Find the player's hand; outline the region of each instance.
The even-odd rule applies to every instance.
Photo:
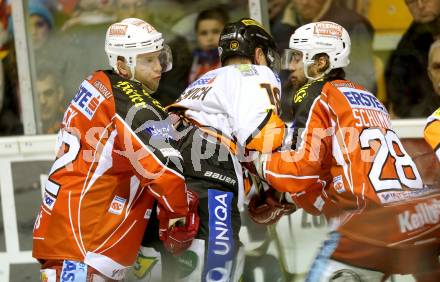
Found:
[[[165,209],[158,206],[158,210],[157,210],[159,222],[159,237],[163,242],[165,248],[174,255],[178,255],[188,248],[197,234],[199,227],[199,217],[197,213],[198,203],[198,197],[196,193],[188,190],[188,199],[189,211],[186,217],[173,218],[168,215]]]
[[[292,213],[296,210],[295,204],[289,203],[285,200],[283,194],[276,195],[276,191],[271,187],[268,191],[263,191],[259,194],[255,194],[251,199],[248,206],[248,209],[250,217],[255,223],[259,224],[270,225],[275,223],[284,215],[288,215]]]

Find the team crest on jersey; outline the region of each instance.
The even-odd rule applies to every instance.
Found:
[[[108,211],[116,215],[120,215],[122,212],[124,208],[126,201],[127,200],[118,196],[115,196],[112,202],[111,203]]]
[[[77,93],[73,99],[71,104],[81,113],[85,116],[90,120],[92,119],[96,111],[99,107],[102,102],[105,98],[98,90],[87,81],[83,81],[79,88]]]

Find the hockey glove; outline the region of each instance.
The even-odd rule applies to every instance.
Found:
[[[255,194],[251,199],[248,206],[248,209],[250,217],[255,223],[259,224],[270,225],[275,223],[284,215],[289,215],[296,210],[296,206],[293,204],[288,202],[283,199],[281,200],[277,199],[275,191],[272,187],[268,191],[261,191],[260,194]],[[280,195],[284,198],[284,194]]]
[[[188,191],[188,200],[189,210],[186,217],[176,218],[170,218],[170,216],[164,208],[162,208],[158,205],[157,211],[159,222],[159,237],[168,251],[174,255],[178,255],[188,248],[197,234],[199,227],[199,217],[197,213],[198,203],[198,198],[197,194],[189,190]]]

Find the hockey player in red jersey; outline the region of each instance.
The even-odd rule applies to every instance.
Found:
[[[105,48],[112,70],[95,72],[83,81],[65,113],[57,141],[58,153],[46,183],[43,201],[35,223],[33,237],[33,255],[41,264],[41,274],[44,281],[123,281],[127,269],[134,261],[155,201],[160,209],[161,227],[161,238],[168,249],[176,253],[189,244],[197,232],[195,206],[198,196],[187,191],[182,173],[182,157],[170,138],[172,125],[160,103],[151,97],[150,93],[156,90],[162,73],[171,69],[172,63],[169,49],[164,43],[162,35],[152,26],[140,19],[129,18],[110,26],[107,30]],[[181,222],[179,227],[174,226],[175,222]]]
[[[301,54],[308,83],[295,94],[294,110],[296,131],[294,135],[296,143],[296,149],[261,156],[255,163],[258,174],[274,188],[285,193],[286,199],[313,214],[325,213],[333,230],[322,246],[308,274],[306,281],[331,281],[347,279],[351,281],[381,281],[388,275],[396,273],[415,274],[420,281],[426,279],[439,280],[439,233],[440,221],[439,210],[440,196],[436,190],[426,188],[415,165],[392,128],[387,110],[369,91],[354,82],[346,80],[343,68],[349,64],[350,40],[348,33],[342,26],[332,22],[318,22],[305,25],[297,29],[291,37],[289,47],[283,60],[288,63],[293,55]]]

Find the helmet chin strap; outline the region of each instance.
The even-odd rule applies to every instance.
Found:
[[[135,81],[140,82],[135,79],[135,65],[130,65],[131,77],[128,79]]]

